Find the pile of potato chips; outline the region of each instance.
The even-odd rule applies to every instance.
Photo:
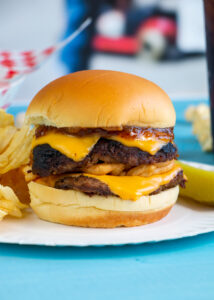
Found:
[[[193,134],[195,134],[204,152],[205,151],[211,151],[212,149],[212,141],[211,126],[210,109],[208,105],[204,104],[200,104],[196,106],[189,106],[185,113],[186,120],[192,123],[193,127]]]
[[[18,198],[12,189],[11,187],[0,185],[0,220],[2,220],[6,215],[10,215],[16,217],[22,217],[22,211],[20,211],[28,206],[20,202]]]
[[[22,212],[21,210],[27,207],[26,203],[29,203],[29,195],[23,172],[22,171],[23,166],[29,163],[32,139],[34,134],[34,130],[27,126],[22,126],[19,130],[14,124],[14,120],[13,116],[0,109],[0,180],[0,221],[4,216],[9,215],[17,217],[22,217]]]

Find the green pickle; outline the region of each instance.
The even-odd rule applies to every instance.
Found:
[[[214,205],[214,171],[209,171],[198,168],[179,162],[178,161],[179,164],[182,168],[187,178],[186,187],[185,189],[181,188],[180,189],[180,194],[178,194],[182,197],[189,198],[196,201],[207,204],[212,205]]]

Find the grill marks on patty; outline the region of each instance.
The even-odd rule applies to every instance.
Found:
[[[131,168],[143,164],[152,164],[169,160],[175,159],[177,156],[177,149],[171,142],[166,145],[154,155],[152,155],[146,152],[134,147],[128,147],[116,141],[111,140],[103,138],[101,138],[94,147],[88,155],[81,161],[76,162],[64,155],[58,151],[52,148],[47,144],[40,145],[36,146],[33,150],[33,162],[32,167],[33,173],[39,175],[40,177],[44,177],[52,175],[57,175],[66,173],[79,172],[82,168],[102,162],[109,163],[121,163],[125,165],[127,170]]]
[[[128,147],[119,142],[111,140],[104,139],[100,139],[98,143],[97,143],[92,151],[93,163],[97,163],[98,161],[102,161],[108,163],[120,163],[124,164],[129,168],[137,166],[143,164],[153,164],[159,162],[164,162],[176,158],[177,153],[177,149],[171,142],[166,145],[154,155],[152,155],[135,147]]]
[[[72,190],[80,191],[88,195],[95,195],[105,196],[114,195],[109,188],[108,185],[95,178],[87,177],[88,176],[79,175],[81,176],[73,177],[66,177],[62,178],[57,181],[56,182],[54,187],[58,189],[69,190],[74,189]]]
[[[55,186],[54,187],[58,189],[69,190],[74,190],[82,192],[90,196],[96,195],[105,196],[118,196],[114,194],[113,194],[107,184],[104,183],[95,178],[89,177],[82,175],[78,176],[74,177],[68,176],[60,179],[55,182]],[[160,186],[160,188],[150,194],[151,195],[157,194],[161,192],[174,187],[178,185],[178,184],[182,186],[183,188],[185,185],[185,181],[183,175],[183,171],[179,171],[177,175],[168,183],[164,185]]]

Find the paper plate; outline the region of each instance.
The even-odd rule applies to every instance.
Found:
[[[10,243],[55,246],[95,246],[114,245],[133,244],[151,242],[155,242],[186,237],[214,231],[214,208],[206,206],[189,201],[179,200],[167,217],[158,222],[144,226],[128,228],[104,229],[95,229],[72,227],[51,223],[39,220],[35,214],[30,210],[24,219],[7,218],[2,221],[0,225],[0,242]],[[214,170],[214,166],[205,165],[194,163],[189,163],[197,167],[208,170]]]

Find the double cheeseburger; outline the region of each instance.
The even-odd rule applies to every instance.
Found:
[[[176,162],[177,154],[177,149],[173,141],[174,137],[173,130],[175,123],[175,112],[172,104],[166,93],[155,84],[145,79],[129,74],[113,71],[92,70],[78,72],[60,78],[45,86],[33,99],[26,113],[26,122],[36,127],[35,136],[32,147],[32,180],[29,184],[31,206],[35,212],[41,219],[62,224],[89,227],[100,227],[135,226],[155,222],[166,216],[177,200],[179,189],[179,185],[184,186],[185,181],[182,170]]]

